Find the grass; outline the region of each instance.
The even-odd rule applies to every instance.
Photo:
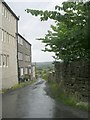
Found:
[[[1,93],[3,94],[8,92],[11,91],[21,88],[22,88],[29,85],[33,84],[35,81],[36,80],[32,80],[32,81],[25,82],[18,84],[17,84],[10,88],[6,89],[2,89],[0,92]]]
[[[73,94],[73,96],[66,93],[62,90],[58,84],[54,82],[55,83],[49,83],[49,85],[51,92],[51,96],[55,98],[57,100],[67,105],[72,106],[79,109],[86,111],[90,111],[90,104],[89,104],[86,102],[79,101]]]

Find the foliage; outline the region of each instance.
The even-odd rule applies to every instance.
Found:
[[[36,70],[38,77],[40,77],[44,79],[44,80],[48,80],[48,74],[50,70],[51,72],[54,68],[54,66],[52,62],[37,62],[36,65]]]
[[[17,90],[17,89],[25,87],[25,86],[33,84],[35,81],[36,80],[32,80],[32,81],[25,82],[18,84],[17,84],[10,88],[6,89],[2,89],[1,93],[4,93],[2,94],[7,93],[10,91]]]
[[[38,69],[37,71],[38,77],[40,77],[45,80],[48,81],[49,72],[53,70],[50,69]]]
[[[55,21],[56,25],[51,25],[51,31],[47,31],[49,32],[45,35],[45,38],[40,38],[37,40],[41,40],[44,44],[45,42],[45,49],[44,51],[54,52],[55,54],[54,58],[57,59],[61,59],[65,61],[71,61],[79,59],[89,59],[90,47],[88,44],[88,42],[90,38],[89,30],[90,28],[88,27],[90,22],[90,2],[85,3],[81,2],[80,3],[74,2],[63,2],[62,7],[60,6],[55,6],[55,11],[50,11],[44,10],[46,11],[38,10],[26,9],[27,13],[31,13],[33,15],[38,16],[39,14],[41,21],[49,20],[47,19],[52,19]]]
[[[42,78],[47,81],[48,79],[48,73],[46,72],[42,72]]]
[[[65,104],[66,105],[72,106],[79,109],[87,111],[90,111],[90,104],[86,102],[87,103],[83,102],[82,102],[79,100],[73,95],[73,96],[69,94],[68,94],[62,90],[61,86],[55,82],[50,82],[48,83],[50,88],[51,94],[52,98],[53,97],[57,100]]]
[[[48,69],[53,69],[54,65],[53,66],[52,62],[37,62],[36,65],[37,70],[41,70],[41,72],[44,68],[45,70]]]

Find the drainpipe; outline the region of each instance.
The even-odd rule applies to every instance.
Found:
[[[19,76],[20,78],[19,73],[19,68],[18,55],[18,19],[16,22],[16,36],[17,48],[17,69],[18,81],[19,85],[20,83]]]

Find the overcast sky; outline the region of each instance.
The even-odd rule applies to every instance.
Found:
[[[11,8],[15,13],[18,16],[20,16],[19,25],[19,33],[28,41],[32,44],[32,61],[35,62],[40,62],[51,61],[55,60],[51,57],[55,54],[54,53],[44,52],[40,50],[44,49],[44,44],[39,41],[35,40],[38,38],[44,37],[47,32],[47,30],[51,29],[50,28],[50,25],[55,23],[51,20],[50,20],[43,22],[40,21],[39,17],[35,17],[30,14],[27,14],[25,11],[26,8],[35,9],[50,10],[54,10],[55,5],[59,5],[60,4],[64,1],[67,1],[65,0],[5,0]]]

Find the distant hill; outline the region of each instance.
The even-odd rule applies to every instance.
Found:
[[[53,69],[53,66],[55,65],[51,64],[54,62],[36,62],[36,68],[39,69]],[[34,62],[33,64],[35,64]]]

